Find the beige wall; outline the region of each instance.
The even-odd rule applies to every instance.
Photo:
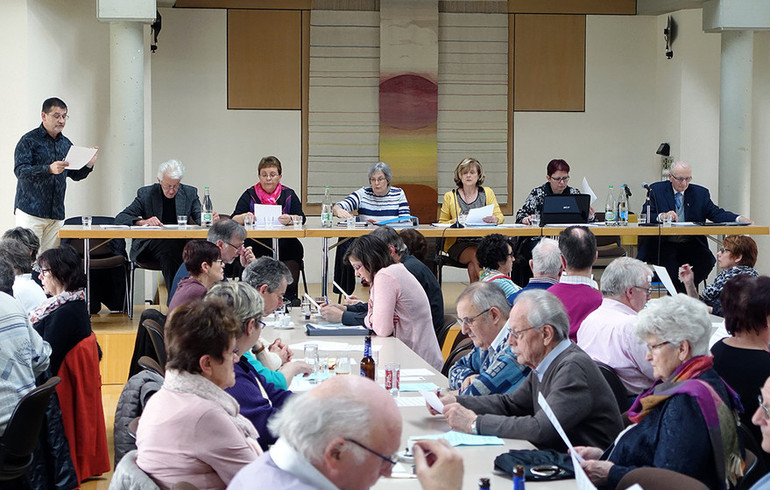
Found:
[[[719,34],[703,34],[699,9],[674,14],[680,28],[672,61],[663,55],[663,17],[592,16],[587,20],[586,105],[585,113],[517,113],[514,118],[514,203],[521,203],[529,190],[543,182],[547,160],[563,156],[573,167],[573,185],[587,175],[602,204],[608,184],[628,183],[633,193],[632,208],[639,209],[643,193],[638,183],[658,179],[660,162],[653,153],[661,141],[671,142],[673,155],[693,163],[695,179],[717,193],[719,73]],[[255,165],[260,157],[272,153],[284,162],[284,183],[300,191],[300,114],[296,111],[226,111],[226,13],[220,10],[162,9],[163,25],[157,53],[148,57],[148,141],[145,183],[153,181],[158,162],[171,158],[181,159],[189,168],[185,181],[200,188],[211,185],[213,202],[218,210],[230,214],[240,193],[256,180]],[[6,0],[0,24],[0,42],[13,48],[0,51],[0,62],[5,68],[0,92],[6,117],[0,119],[0,154],[4,163],[0,181],[0,229],[13,226],[12,203],[15,187],[12,153],[19,136],[39,123],[39,105],[46,96],[59,95],[70,105],[71,118],[65,132],[76,144],[106,144],[109,121],[109,27],[96,21],[94,3],[89,0]],[[770,33],[755,35],[755,96],[752,201],[752,215],[759,223],[770,223],[769,198],[764,190],[770,171],[762,164],[770,155],[770,143],[764,136],[770,128],[770,61]],[[123,204],[110,202],[109,180],[119,173],[120,162],[99,161],[96,172],[85,181],[69,184],[67,203],[68,216],[84,212],[116,214]],[[305,250],[309,281],[318,281],[320,241],[307,241]],[[770,272],[770,257],[763,261],[766,239],[760,239],[760,271]]]

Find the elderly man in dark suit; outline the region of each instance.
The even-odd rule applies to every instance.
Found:
[[[668,181],[657,182],[651,185],[650,219],[651,223],[661,223],[667,214],[673,221],[702,222],[709,220],[713,222],[740,222],[753,223],[750,219],[722,209],[712,202],[709,190],[704,187],[690,183],[692,179],[692,170],[690,165],[682,161],[677,161],[671,168]],[[678,279],[678,271],[680,266],[687,263],[692,266],[694,273],[694,283],[698,284],[707,278],[715,263],[715,259],[709,248],[706,236],[672,236],[663,238],[659,245],[659,238],[651,238],[641,241],[637,259],[664,266],[667,270],[678,291],[685,292],[685,287]]]
[[[170,160],[159,165],[156,183],[139,189],[133,202],[115,217],[115,224],[142,226],[160,226],[164,224],[177,224],[177,216],[182,215],[188,216],[188,221],[200,225],[201,221],[201,204],[195,187],[181,184],[185,168],[180,161]],[[182,253],[186,240],[133,239],[130,259],[142,263],[159,263],[167,286],[171,285],[175,274],[182,262]]]

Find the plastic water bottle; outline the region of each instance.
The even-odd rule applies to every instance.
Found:
[[[332,216],[332,202],[331,197],[330,190],[329,186],[325,186],[325,191],[324,198],[322,202],[321,213],[321,224],[322,228],[331,228],[333,223]]]
[[[616,218],[617,222],[619,226],[628,226],[628,205],[626,193],[625,185],[621,185],[617,201],[618,211]]]
[[[612,185],[610,185],[605,205],[605,226],[616,226],[616,211],[617,203],[616,199],[614,195],[614,189]]]
[[[209,187],[204,187],[204,197],[202,202],[201,225],[205,227],[210,227],[213,222],[213,206],[212,201],[210,197],[210,192]]]

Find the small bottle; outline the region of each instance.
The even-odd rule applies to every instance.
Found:
[[[521,465],[515,465],[513,471],[513,490],[525,490],[525,484],[524,467]]]
[[[213,222],[213,205],[211,200],[210,195],[209,187],[204,187],[204,196],[202,204],[201,225],[205,227],[210,227]]]
[[[374,381],[375,377],[375,362],[371,354],[371,336],[366,336],[364,346],[364,354],[360,362],[360,372],[361,376],[366,377]]]
[[[331,197],[330,190],[329,186],[325,186],[325,192],[324,197],[322,202],[321,213],[321,224],[322,228],[331,228],[333,223],[332,216],[332,202]]]
[[[478,488],[480,490],[490,490],[491,486],[490,485],[490,480],[487,478],[481,478],[479,479]]]
[[[618,226],[628,226],[628,205],[625,185],[621,185],[621,186],[617,201],[618,211],[616,217],[616,219]]]
[[[605,226],[615,226],[616,222],[616,201],[614,193],[614,189],[612,185],[610,185],[605,205]]]

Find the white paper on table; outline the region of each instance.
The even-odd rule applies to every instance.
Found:
[[[698,226],[698,224],[694,222],[684,221],[682,222],[673,222],[672,221],[671,226],[676,227],[681,227]]]
[[[442,434],[434,434],[418,436],[410,436],[409,440],[411,445],[416,441],[427,439],[435,440],[440,439],[445,439],[452,447],[461,446],[472,446],[495,445],[504,445],[504,441],[500,438],[496,436],[478,435],[469,434],[456,431],[449,431]]]
[[[254,204],[254,213],[257,223],[260,224],[260,223],[264,225],[266,217],[274,217],[277,224],[277,218],[282,214],[282,207],[279,205],[272,205]]]
[[[398,407],[425,407],[425,401],[422,397],[416,396],[406,397],[408,396],[400,396],[395,399],[396,403]]]
[[[670,295],[674,296],[678,295],[676,289],[668,272],[666,268],[658,265],[653,265],[654,270]]]
[[[572,444],[552,410],[550,406],[540,391],[538,394],[538,403],[558,433],[569,450],[570,454],[574,455],[573,462],[575,458],[580,463],[584,462],[582,458],[574,452],[574,448]],[[576,465],[576,469],[580,464]]]
[[[493,205],[489,204],[480,208],[474,208],[469,210],[466,221],[466,225],[479,225],[488,224],[483,221],[483,218],[493,215]]]
[[[96,153],[98,149],[76,146],[72,145],[70,148],[64,160],[69,163],[71,168],[78,169],[87,164]]]
[[[423,390],[419,392],[423,397],[426,402],[435,410],[440,413],[443,413],[444,404],[440,400],[435,392]]]
[[[406,368],[400,370],[401,380],[405,376],[432,376],[436,374],[425,368]]]
[[[106,224],[102,224],[104,225],[99,225],[101,229],[128,229],[131,227],[128,225],[124,225]]]
[[[587,194],[591,196],[590,198],[590,202],[591,206],[597,199],[596,195],[590,186],[588,182],[586,177],[584,177],[582,183],[582,190],[584,194]]]

